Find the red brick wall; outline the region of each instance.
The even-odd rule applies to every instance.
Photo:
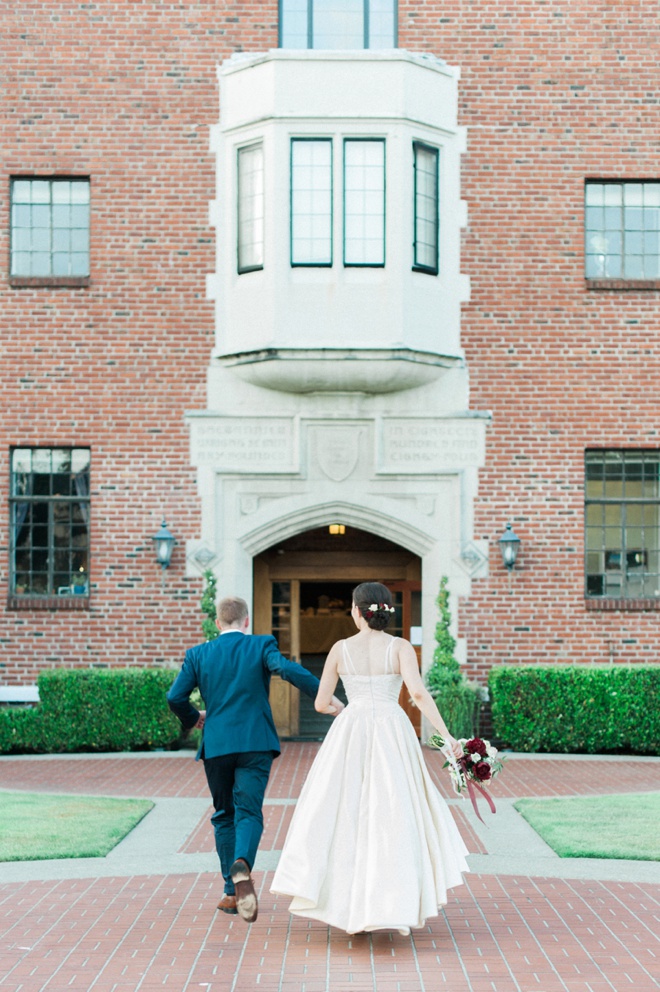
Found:
[[[215,235],[208,225],[208,201],[214,197],[214,158],[209,151],[209,125],[218,120],[216,64],[238,49],[276,47],[277,2],[213,3],[111,2],[80,4],[51,0],[47,3],[0,3],[3,53],[3,111],[0,138],[0,319],[2,324],[0,490],[0,603],[7,593],[8,527],[7,511],[8,449],[9,445],[92,445],[92,579],[91,611],[0,611],[0,682],[34,681],[38,668],[60,665],[139,664],[180,660],[183,648],[201,638],[197,606],[202,581],[184,578],[185,539],[200,536],[199,506],[189,460],[184,411],[205,407],[205,375],[213,340],[213,304],[205,299],[205,274],[214,270]],[[9,288],[9,177],[16,175],[91,175],[91,286],[83,289]],[[159,529],[163,513],[178,542],[163,588],[150,537]]]
[[[459,121],[468,128],[468,152],[463,161],[463,195],[469,206],[469,226],[463,240],[462,270],[471,276],[472,299],[463,311],[462,338],[471,374],[471,407],[494,413],[476,511],[475,536],[491,540],[490,578],[473,582],[473,595],[461,604],[460,633],[467,638],[470,668],[481,677],[498,661],[656,661],[660,613],[587,612],[583,592],[583,461],[585,447],[660,447],[657,389],[660,368],[658,291],[589,291],[583,277],[583,187],[585,178],[658,179],[657,98],[658,33],[650,27],[648,5],[623,0],[605,5],[573,0],[518,4],[476,0],[445,0],[441,3],[400,1],[400,46],[413,50],[428,50],[461,68]],[[496,542],[510,519],[523,544],[510,591]]]
[[[199,636],[197,604],[201,582],[184,578],[184,540],[199,535],[199,512],[182,413],[205,405],[205,373],[213,337],[213,305],[205,299],[205,275],[214,268],[214,233],[207,223],[208,200],[214,196],[214,160],[208,149],[208,127],[218,116],[216,64],[235,50],[262,50],[276,45],[277,3],[110,2],[78,5],[51,0],[48,4],[0,3],[8,111],[1,124],[0,239],[1,388],[0,507],[6,507],[9,444],[92,445],[92,596],[90,612],[3,612],[0,616],[0,681],[33,681],[39,666],[177,662],[183,647]],[[400,46],[432,52],[461,67],[460,122],[469,129],[462,184],[471,215],[463,243],[462,268],[472,279],[472,299],[463,312],[463,339],[471,374],[471,407],[494,412],[476,511],[475,536],[493,541],[490,579],[474,581],[472,597],[461,604],[461,634],[467,638],[471,671],[483,677],[494,661],[655,660],[656,613],[586,612],[583,594],[583,451],[588,446],[657,446],[658,291],[587,291],[583,279],[582,201],[584,177],[657,178],[657,48],[647,5],[626,0],[601,5],[574,0],[519,4],[482,0],[400,0]],[[86,289],[13,289],[8,286],[8,195],[10,175],[90,174],[92,182],[92,280]],[[162,588],[150,541],[164,513],[179,542]],[[510,593],[496,542],[509,519],[523,542]],[[7,588],[7,510],[0,510],[0,598]]]

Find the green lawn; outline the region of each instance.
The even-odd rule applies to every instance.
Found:
[[[153,806],[152,802],[145,800],[0,792],[0,862],[65,858],[103,857],[132,830]]]
[[[660,792],[639,794],[541,799],[521,799],[513,805],[551,848],[562,857],[618,858],[636,860],[660,860],[660,834],[657,827],[660,822]]]

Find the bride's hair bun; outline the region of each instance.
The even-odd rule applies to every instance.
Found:
[[[392,604],[392,596],[388,588],[380,583],[372,582],[366,582],[356,587],[353,593],[353,600],[359,609],[361,614],[371,629],[384,630],[394,614],[394,608]]]

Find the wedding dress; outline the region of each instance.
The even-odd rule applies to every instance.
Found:
[[[319,751],[302,789],[270,891],[293,897],[289,912],[322,921],[350,933],[387,929],[404,933],[421,926],[447,901],[447,889],[463,883],[461,872],[467,872],[466,849],[448,807],[431,781],[413,726],[398,702],[402,678],[392,670],[392,637],[381,661],[364,657],[354,665],[344,640],[341,677],[350,703],[333,723]]]

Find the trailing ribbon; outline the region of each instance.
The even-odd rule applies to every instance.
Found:
[[[477,797],[474,790],[476,789],[486,800],[490,808],[492,813],[496,813],[496,808],[492,798],[486,790],[479,785],[467,778],[467,789],[476,815],[481,822],[485,824],[479,812],[477,804]]]

